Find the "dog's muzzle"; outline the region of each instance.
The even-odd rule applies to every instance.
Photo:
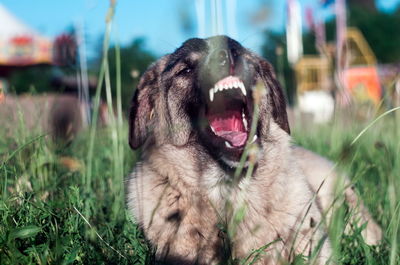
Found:
[[[249,139],[250,127],[252,120],[251,116],[253,108],[251,90],[254,80],[254,74],[248,70],[248,66],[242,55],[242,48],[233,43],[225,42],[212,39],[210,51],[203,64],[201,70],[199,77],[199,81],[205,101],[202,120],[201,124],[202,138],[206,141],[211,152],[215,152],[220,157],[222,156],[231,160],[239,160],[245,146]],[[257,135],[255,137],[252,141],[256,141]]]

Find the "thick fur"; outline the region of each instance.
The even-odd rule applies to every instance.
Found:
[[[132,102],[130,117],[130,146],[135,149],[142,147],[142,156],[128,180],[127,187],[128,206],[135,219],[143,229],[147,238],[156,249],[156,257],[161,263],[182,264],[217,264],[231,257],[240,259],[248,257],[253,251],[264,247],[256,264],[282,264],[292,260],[295,255],[300,254],[313,259],[314,264],[326,264],[331,256],[330,242],[326,235],[324,220],[315,193],[325,174],[312,183],[307,179],[308,167],[313,166],[305,163],[303,154],[309,154],[322,159],[308,151],[291,146],[284,97],[270,65],[263,59],[245,49],[238,43],[226,37],[215,37],[206,40],[196,39],[188,41],[173,53],[165,56],[149,68],[142,78]],[[201,102],[197,93],[199,78],[205,79],[198,70],[198,62],[208,55],[214,41],[226,42],[228,46],[238,50],[249,68],[265,86],[267,93],[258,95],[260,114],[257,130],[259,137],[256,168],[250,176],[242,176],[237,180],[233,178],[233,172],[237,163],[216,156],[202,141],[193,123],[191,113],[196,111]],[[186,71],[186,64],[191,64],[192,70]]]

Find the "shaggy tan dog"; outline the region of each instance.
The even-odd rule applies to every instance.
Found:
[[[127,190],[128,205],[137,222],[141,225],[147,238],[156,249],[157,259],[164,264],[221,264],[230,258],[256,260],[256,264],[284,264],[300,254],[316,264],[328,263],[331,255],[330,242],[326,235],[324,220],[316,194],[317,189],[331,168],[323,166],[313,173],[308,167],[319,167],[306,161],[315,158],[317,163],[326,161],[311,152],[291,145],[285,103],[282,91],[273,73],[272,67],[263,59],[243,47],[237,42],[225,36],[218,36],[207,39],[190,39],[173,53],[165,56],[149,68],[143,76],[133,99],[130,116],[130,146],[135,149],[143,147],[142,157],[128,181]],[[322,203],[324,207],[332,200],[332,196]],[[306,179],[309,172],[313,180]]]

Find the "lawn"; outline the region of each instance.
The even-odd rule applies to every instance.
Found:
[[[126,209],[124,193],[124,180],[134,166],[139,155],[131,151],[127,143],[127,125],[123,124],[116,135],[114,128],[97,128],[95,138],[89,131],[83,132],[68,146],[54,144],[47,136],[27,132],[21,128],[12,136],[5,136],[3,132],[0,142],[0,264],[152,264],[154,256],[143,235],[129,215]],[[400,145],[400,135],[399,118],[393,113],[379,120],[353,144],[350,144],[368,123],[364,122],[354,122],[347,124],[340,118],[335,119],[332,123],[318,126],[302,126],[298,124],[293,130],[294,142],[322,154],[338,164],[338,170],[348,174],[362,198],[374,217],[384,230],[384,239],[379,246],[369,246],[364,243],[360,235],[362,226],[353,225],[348,233],[344,233],[344,225],[350,214],[345,205],[340,206],[330,232],[335,254],[340,264],[399,264],[399,244],[400,203],[398,191],[400,187],[400,163],[399,159]],[[92,159],[87,155],[90,148],[90,139],[94,139]]]

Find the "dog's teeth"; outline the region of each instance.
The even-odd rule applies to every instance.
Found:
[[[216,85],[215,90],[216,88],[216,92],[221,91],[223,90],[223,86],[221,85]]]
[[[254,135],[253,139],[251,143],[254,143],[257,139],[258,138],[257,135]]]
[[[247,125],[248,127],[247,121],[245,117],[245,115],[246,114],[242,113],[242,118],[245,129],[247,130],[248,129]]]
[[[246,90],[243,83],[240,83],[239,85],[242,92],[245,96],[247,95],[246,92]]]
[[[234,82],[233,87],[235,88],[239,88],[239,82]]]
[[[210,127],[211,129],[214,134],[215,134],[215,130],[211,125]]]
[[[214,89],[210,89],[209,92],[210,101],[212,102],[214,98]]]
[[[225,143],[226,147],[230,148],[234,148],[233,147],[229,142],[225,141]]]

